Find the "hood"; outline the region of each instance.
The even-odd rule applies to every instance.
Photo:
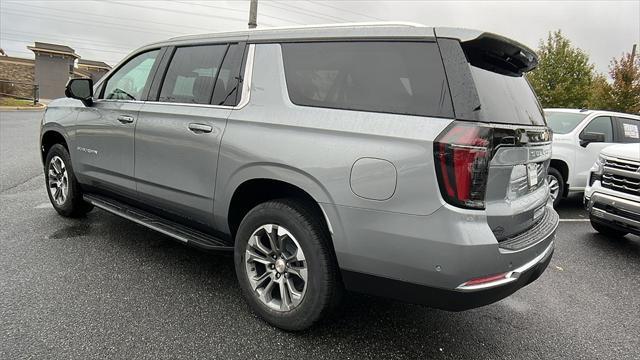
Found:
[[[640,143],[635,143],[633,144],[622,144],[614,145],[604,148],[601,152],[602,155],[628,160],[639,162],[640,160]]]

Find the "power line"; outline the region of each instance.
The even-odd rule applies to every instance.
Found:
[[[134,19],[134,18],[115,16],[111,16],[102,14],[98,15],[93,13],[85,12],[74,9],[72,14],[78,14],[85,15],[102,18],[109,18],[119,20],[130,21],[134,21],[137,23],[135,24],[144,23],[159,25],[179,27],[184,28],[189,28],[202,31],[210,31],[210,28],[204,28],[200,27],[181,24],[175,24],[159,22],[148,20]],[[47,7],[47,11],[55,11],[64,13],[69,14],[67,10],[56,9]],[[22,7],[31,11],[31,7],[19,4],[18,3],[17,7]],[[130,26],[127,24],[119,24],[125,26]]]
[[[310,16],[318,18],[323,18],[332,21],[349,21],[342,18],[322,14],[308,10],[294,6],[287,2],[286,7],[285,7],[268,2],[263,3],[268,6],[296,13],[301,14],[305,16]]]
[[[246,11],[237,9],[227,8],[222,7],[213,5],[195,4],[188,1],[178,1],[176,2],[188,4],[195,6],[198,6],[207,8],[216,9],[220,9],[224,10],[240,12],[246,15]],[[260,17],[263,17],[270,18],[282,21],[289,23],[292,23],[300,25],[304,25],[305,24],[301,23],[291,20],[266,14],[260,13]],[[265,25],[269,26],[273,26],[274,25],[268,24]]]
[[[48,16],[45,14],[31,11],[27,14],[23,13],[23,12],[6,9],[2,9],[3,13],[9,13],[26,17],[39,18],[47,20],[56,20],[60,21],[63,18],[64,22],[103,27],[106,27],[113,30],[125,31],[129,31],[133,29],[140,32],[144,32],[152,34],[167,36],[171,36],[171,33],[164,33],[152,31],[143,28],[133,27],[128,25],[124,28],[122,24],[108,23],[110,22],[88,21],[83,21],[67,17],[61,16]]]
[[[353,11],[338,7],[332,5],[328,5],[319,1],[316,1],[306,0],[310,3],[317,5],[323,6],[334,9],[349,13],[360,16],[372,19],[381,21],[385,21],[385,19],[369,15],[363,14]]]
[[[52,41],[62,43],[69,41],[74,42],[83,43],[92,45],[97,44],[103,44],[100,46],[107,46],[111,48],[120,48],[124,50],[130,50],[138,47],[141,45],[123,46],[115,45],[118,43],[95,40],[90,40],[89,38],[81,39],[70,37],[63,35],[64,37],[57,35],[57,37],[44,35],[40,34],[17,31],[4,31],[1,33],[16,36],[24,36],[29,37],[31,41],[36,38],[42,38],[53,39],[47,41]]]
[[[114,53],[119,54],[124,56],[128,52],[124,51],[117,51],[101,49],[94,48],[80,47],[75,47],[73,48],[81,50],[98,51],[103,52]],[[29,41],[22,39],[12,38],[2,35],[1,34],[0,39],[2,39],[19,42],[29,42]]]

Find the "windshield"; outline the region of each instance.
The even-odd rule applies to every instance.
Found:
[[[545,115],[547,122],[548,126],[552,129],[553,133],[560,134],[566,134],[572,131],[587,115],[582,113],[563,112],[553,111],[545,111]]]

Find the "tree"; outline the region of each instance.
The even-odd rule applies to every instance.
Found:
[[[612,87],[607,80],[606,76],[599,73],[594,76],[592,80],[591,89],[587,106],[589,109],[608,110],[613,111],[615,108],[614,101],[612,93]]]
[[[589,56],[581,49],[572,46],[570,40],[563,36],[560,30],[549,33],[546,42],[541,41],[538,49],[539,61],[538,67],[527,76],[543,107],[557,107],[580,108],[589,105],[593,75],[593,65],[589,63]]]
[[[610,75],[614,82],[611,87],[612,105],[612,110],[629,113],[640,113],[640,59],[636,56],[635,51],[636,47],[634,45],[632,53],[623,54],[620,59],[613,59],[610,66]]]

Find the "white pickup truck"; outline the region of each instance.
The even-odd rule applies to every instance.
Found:
[[[545,116],[548,124],[553,131],[552,158],[548,173],[548,180],[555,207],[561,200],[571,192],[583,192],[587,184],[590,169],[596,160],[601,150],[608,146],[621,143],[640,143],[640,116],[614,112],[593,110],[565,109],[545,109]]]

